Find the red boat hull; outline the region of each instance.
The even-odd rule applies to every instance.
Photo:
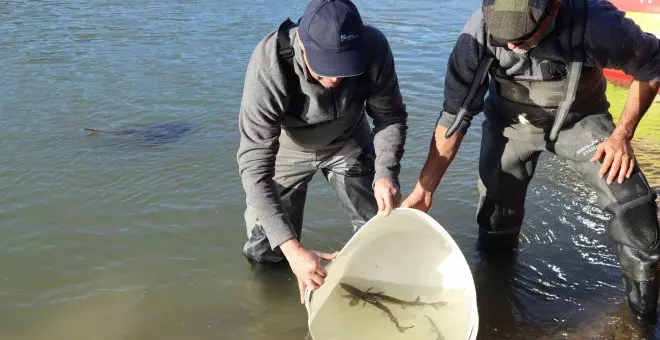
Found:
[[[619,9],[626,12],[656,13],[660,15],[660,1],[656,0],[609,0],[613,4]]]

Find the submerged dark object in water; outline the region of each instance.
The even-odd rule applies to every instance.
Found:
[[[160,122],[141,125],[125,129],[109,130],[105,130],[89,128],[84,128],[84,131],[89,135],[106,134],[121,137],[121,143],[126,143],[147,146],[155,146],[173,142],[180,139],[190,131],[192,130],[192,125],[188,123],[178,122]]]

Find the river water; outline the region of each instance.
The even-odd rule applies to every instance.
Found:
[[[0,254],[0,339],[22,340],[57,339],[303,339],[307,336],[306,311],[298,302],[297,287],[290,274],[279,271],[253,271],[240,253],[245,236],[243,221],[244,198],[235,159],[238,137],[236,121],[246,64],[254,45],[286,17],[297,18],[304,10],[305,1],[170,0],[18,1],[0,1]],[[643,339],[642,332],[631,323],[622,290],[618,263],[605,232],[606,214],[596,207],[594,193],[566,165],[550,155],[543,155],[529,193],[523,242],[515,263],[481,258],[475,251],[476,173],[481,121],[478,117],[440,188],[430,213],[452,234],[470,263],[478,289],[481,324],[480,339],[562,339],[566,338]],[[478,2],[474,0],[356,1],[366,22],[379,27],[390,40],[411,122],[401,178],[404,194],[410,191],[427,153],[430,134],[441,107],[445,65],[457,34]],[[310,185],[303,243],[319,250],[338,251],[351,235],[350,225],[321,176]],[[112,129],[175,120],[192,129],[162,146],[107,136],[84,136],[82,128]],[[634,143],[654,187],[660,186],[658,134],[660,114],[657,103],[639,128],[643,131]],[[612,88],[618,102],[626,99],[624,90]]]

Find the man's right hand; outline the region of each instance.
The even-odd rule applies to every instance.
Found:
[[[434,131],[434,135],[431,143],[428,156],[417,182],[411,194],[402,202],[401,207],[417,209],[426,213],[430,210],[434,193],[438,186],[447,169],[453,160],[460,146],[463,136],[459,131],[449,138],[444,138],[448,129],[441,125],[437,125]]]
[[[287,241],[279,246],[287,259],[293,272],[297,277],[300,294],[300,298],[301,304],[304,304],[304,298],[306,289],[316,290],[324,283],[327,272],[321,263],[321,259],[332,260],[337,256],[338,252],[330,254],[311,250],[304,248],[295,238]]]
[[[428,212],[432,204],[433,193],[427,191],[421,190],[416,189],[402,202],[401,207],[406,208],[411,208],[419,210],[424,212]]]

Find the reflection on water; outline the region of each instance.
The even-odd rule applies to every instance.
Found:
[[[573,339],[600,339],[615,340],[619,339],[632,340],[647,340],[658,339],[657,335],[652,328],[646,325],[641,325],[632,320],[628,315],[627,309],[628,309],[627,303],[623,302],[618,302],[614,307],[613,311],[605,313],[592,320],[588,320],[573,327],[567,328],[563,330],[559,330],[559,334],[566,335],[566,338]],[[555,339],[556,337],[545,336],[540,339]]]

